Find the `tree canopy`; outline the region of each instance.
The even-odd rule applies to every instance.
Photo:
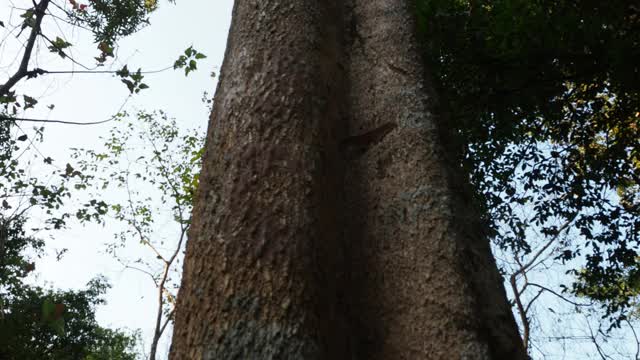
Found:
[[[573,233],[571,239],[558,243],[557,259],[572,263],[575,281],[567,290],[602,302],[615,320],[624,319],[638,292],[639,269],[637,248],[640,231],[640,7],[630,2],[491,0],[416,0],[426,57],[437,79],[444,122],[454,130],[448,137],[451,148],[469,175],[476,190],[478,203],[484,208],[486,222],[493,227],[497,245],[525,255],[531,251],[527,236],[535,226],[550,241],[561,233]],[[516,208],[528,208],[527,215],[518,214]]]

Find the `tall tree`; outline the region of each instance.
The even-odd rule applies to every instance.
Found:
[[[424,358],[525,359],[525,354],[493,258],[464,185],[439,135],[447,120],[436,112],[436,97],[421,58],[409,1],[300,1],[239,1],[235,4],[225,60],[210,125],[178,301],[171,359],[220,359],[243,358],[274,359],[407,359]]]

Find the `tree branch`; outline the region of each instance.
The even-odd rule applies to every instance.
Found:
[[[104,120],[92,122],[76,122],[72,121],[54,120],[37,119],[25,118],[12,117],[4,115],[0,115],[0,120],[28,122],[51,123],[55,123],[71,125],[96,125],[106,123],[115,120],[115,117]]]
[[[8,94],[13,86],[28,74],[28,67],[37,37],[40,33],[41,24],[50,0],[42,0],[35,8],[35,20],[28,40],[24,52],[19,69],[14,75],[9,78],[7,82],[0,87],[0,96],[4,96]]]

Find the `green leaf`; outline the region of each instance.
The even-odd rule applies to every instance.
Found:
[[[58,336],[64,336],[65,332],[65,323],[64,318],[60,317],[61,318],[56,319],[49,323],[50,326]]]
[[[128,69],[126,64],[123,68],[117,71],[116,70],[116,75],[120,76],[121,77],[127,77],[131,74],[130,73]]]
[[[52,318],[55,311],[55,305],[52,300],[48,298],[43,302],[42,307],[42,318],[44,321],[48,321]]]
[[[25,104],[24,110],[25,109],[33,108],[38,102],[35,98],[25,95],[23,95],[23,96]]]
[[[121,81],[126,84],[127,87],[131,93],[133,93],[135,88],[134,83],[129,80],[125,79],[122,79]]]
[[[32,9],[28,9],[30,10],[24,11],[26,12],[19,16],[26,19],[29,19],[33,17],[34,15],[34,11]],[[4,23],[3,26],[4,28]]]

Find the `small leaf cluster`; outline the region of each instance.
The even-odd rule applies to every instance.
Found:
[[[184,68],[185,73],[185,77],[191,72],[197,70],[197,60],[200,60],[206,58],[206,55],[203,54],[194,49],[191,45],[189,48],[185,49],[184,54],[179,57],[175,62],[173,68],[175,69]]]
[[[121,77],[121,81],[125,84],[131,93],[138,93],[142,90],[150,88],[150,87],[141,81],[145,77],[141,73],[141,69],[139,69],[135,72],[130,72],[126,65],[121,69],[115,72],[117,76]]]

